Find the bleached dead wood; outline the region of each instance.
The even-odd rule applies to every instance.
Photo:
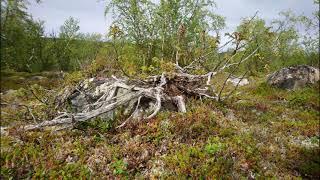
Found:
[[[136,104],[135,108],[130,116],[120,127],[124,126],[138,111],[143,99],[147,99],[155,102],[153,106],[148,108],[152,111],[150,114],[146,114],[142,117],[145,119],[150,119],[156,116],[163,106],[163,103],[170,103],[174,105],[179,112],[185,113],[187,110],[184,97],[182,96],[202,96],[210,98],[215,98],[217,97],[205,93],[206,89],[206,86],[210,85],[211,78],[215,75],[214,71],[203,75],[195,75],[184,73],[175,73],[170,78],[164,73],[158,76],[147,77],[141,84],[137,83],[138,81],[133,80],[132,82],[119,78],[113,77],[112,80],[106,78],[105,83],[95,88],[95,92],[89,95],[98,97],[96,101],[86,106],[85,110],[83,112],[71,113],[64,112],[53,119],[48,121],[44,121],[38,124],[30,125],[24,127],[24,130],[32,130],[39,129],[44,127],[61,125],[66,127],[70,127],[76,123],[90,120],[100,115],[114,110],[127,104],[132,101]],[[80,87],[84,87],[83,82],[81,82],[78,88],[70,88],[75,92],[71,93],[65,90],[62,94],[63,98],[67,99],[66,93],[70,97],[74,97],[73,93],[83,93]],[[178,90],[179,95],[172,95],[169,87],[173,86],[180,90]],[[128,91],[126,93],[117,95],[117,92],[120,88]],[[197,88],[200,86],[205,88]]]
[[[57,96],[55,103],[57,109],[62,106],[69,100],[81,94],[91,100],[85,105],[80,112],[64,112],[57,115],[54,119],[31,125],[25,126],[23,130],[32,130],[39,129],[50,126],[62,126],[59,130],[71,127],[80,122],[88,121],[106,113],[112,112],[121,107],[125,107],[127,112],[129,112],[127,119],[118,126],[118,128],[124,127],[130,120],[139,118],[148,119],[154,118],[168,103],[173,105],[177,111],[184,113],[187,112],[186,102],[189,97],[205,98],[215,100],[221,100],[221,93],[225,85],[225,83],[220,91],[215,91],[211,83],[216,75],[230,68],[237,67],[242,63],[248,60],[257,52],[261,45],[244,57],[237,61],[236,58],[240,49],[244,48],[246,44],[240,45],[240,42],[236,42],[237,46],[232,56],[224,61],[219,61],[217,65],[213,70],[201,75],[190,74],[190,70],[194,70],[197,68],[204,68],[202,64],[213,51],[203,55],[193,61],[188,65],[181,67],[177,62],[175,65],[177,71],[168,73],[164,72],[159,75],[150,76],[144,79],[129,79],[125,77],[117,77],[113,76],[110,78],[84,80],[74,87],[68,87]],[[91,92],[88,83],[96,83],[95,81],[99,82]],[[218,49],[232,43],[237,39],[232,39]],[[118,92],[125,90],[122,94]]]
[[[172,73],[170,79],[165,72],[160,75],[151,76],[143,80],[132,80],[131,82],[125,79],[114,77],[110,79],[105,79],[104,83],[96,88],[94,92],[88,95],[91,97],[98,97],[96,101],[90,104],[86,105],[86,107],[82,112],[72,113],[65,112],[59,115],[54,119],[42,122],[37,124],[25,126],[23,130],[31,130],[40,129],[44,127],[61,125],[62,129],[71,127],[77,123],[87,121],[106,113],[113,111],[118,108],[126,105],[133,100],[135,105],[133,111],[129,118],[118,127],[122,127],[141,110],[142,99],[148,99],[155,102],[154,106],[149,107],[152,113],[143,115],[143,119],[150,119],[156,116],[163,107],[163,102],[169,102],[175,106],[179,112],[185,113],[187,110],[184,97],[194,96],[199,97],[217,100],[219,99],[217,93],[209,93],[208,91],[212,78],[222,69],[235,64],[224,65],[218,72],[209,72],[203,75],[196,75],[185,73]],[[61,106],[64,102],[73,97],[75,93],[80,93],[89,94],[81,91],[82,88],[88,86],[83,81],[74,87],[66,88],[58,97],[57,105]],[[123,94],[117,94],[117,92],[120,88],[128,91]],[[175,87],[178,92],[172,92],[170,88]],[[95,80],[86,80],[88,83]],[[250,56],[256,52],[255,50]]]

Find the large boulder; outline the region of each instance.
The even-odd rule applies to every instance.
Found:
[[[267,82],[269,85],[284,89],[288,89],[290,90],[300,88],[305,86],[308,84],[313,84],[319,81],[319,69],[311,66],[305,65],[300,65],[298,66],[283,68],[281,70],[277,71],[267,77]]]

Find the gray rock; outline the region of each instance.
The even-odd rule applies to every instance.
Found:
[[[243,79],[236,77],[230,77],[227,81],[227,82],[231,82],[233,85],[234,86],[238,86],[236,85],[241,86],[248,85],[249,83],[248,79],[244,78]]]
[[[17,92],[17,90],[10,89],[5,92],[5,96],[14,96]]]
[[[0,132],[1,136],[8,136],[9,134],[9,132],[6,127],[0,127]]]
[[[71,105],[73,109],[77,112],[86,112],[92,109],[88,106],[91,102],[85,94],[81,93],[78,93],[80,94],[71,99]],[[114,117],[114,112],[112,111],[110,112],[109,112],[102,114],[99,116],[101,119],[105,119],[105,120],[109,119],[113,119]]]
[[[80,95],[73,97],[75,98],[71,99],[71,104],[75,109],[77,112],[81,112],[85,110],[85,105],[88,105],[88,102],[85,96],[85,94],[81,93],[78,94]]]
[[[298,65],[300,66],[296,66],[280,69],[282,70],[277,71],[267,77],[267,82],[269,85],[284,89],[288,89],[290,90],[299,88],[304,87],[308,84],[313,84],[319,81],[319,69],[311,66],[305,65]]]
[[[101,83],[95,83],[96,79],[91,79],[85,80],[81,89],[79,90],[82,92],[76,92],[72,97],[70,100],[71,104],[71,107],[77,112],[87,112],[93,109],[92,108],[92,107],[88,105],[91,104],[95,102],[102,96],[107,96],[107,97],[111,94],[105,94],[105,92],[108,92],[110,88],[109,86],[110,84],[109,83],[105,83],[99,84]],[[106,120],[111,119],[113,119],[115,115],[115,111],[112,111],[99,115],[99,117]],[[121,88],[119,88],[116,92],[116,96],[120,96],[125,95],[128,91],[128,90]],[[131,109],[134,105],[134,100],[131,101],[133,102],[129,102],[126,109]]]
[[[230,110],[226,113],[225,117],[230,120],[232,120],[230,121],[236,120],[236,116],[235,116],[233,111],[231,110]]]
[[[33,76],[29,79],[31,80],[35,80],[35,81],[47,79],[46,77],[40,76]]]

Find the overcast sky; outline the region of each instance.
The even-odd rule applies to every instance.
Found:
[[[105,1],[99,0],[42,0],[43,2],[39,4],[31,3],[29,7],[29,11],[35,19],[39,19],[45,21],[46,34],[53,31],[57,32],[59,28],[68,17],[72,16],[80,21],[80,31],[85,33],[87,32],[91,33],[95,32],[105,34],[112,21],[111,16],[104,17]],[[257,11],[259,11],[259,16],[266,20],[268,22],[277,17],[280,11],[291,9],[294,13],[310,16],[318,7],[313,4],[313,0],[216,0],[218,6],[217,13],[227,18],[226,19],[227,28],[223,32],[230,32],[238,25],[241,20],[241,18],[251,16]]]

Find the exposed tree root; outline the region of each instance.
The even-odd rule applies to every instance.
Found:
[[[63,126],[58,130],[72,127],[77,123],[87,121],[100,116],[103,116],[109,113],[113,114],[117,109],[125,107],[125,112],[128,112],[128,117],[118,128],[125,126],[131,119],[151,119],[155,117],[161,109],[169,109],[184,113],[188,111],[185,103],[186,98],[193,97],[213,99],[218,101],[222,100],[221,93],[224,87],[219,91],[215,91],[211,81],[215,75],[232,66],[237,66],[248,59],[257,52],[259,47],[246,57],[235,63],[230,59],[223,64],[214,72],[209,72],[203,75],[195,75],[187,73],[189,68],[197,63],[200,59],[194,61],[189,65],[183,68],[176,64],[176,73],[162,73],[161,75],[151,76],[144,79],[136,79],[118,78],[113,76],[110,78],[93,78],[85,80],[73,87],[65,88],[57,97],[55,101],[56,109],[60,108],[69,101],[73,104],[76,110],[72,113],[68,112],[63,112],[53,119],[32,125],[28,125],[23,128],[25,130],[32,130],[39,129],[50,126]],[[231,77],[229,75],[225,82]]]
[[[245,43],[230,35],[231,40],[226,43],[217,50],[232,43],[237,45],[231,57],[224,61],[220,60],[213,69],[212,71],[202,75],[194,75],[187,72],[199,68],[207,70],[209,69],[202,64],[206,61],[207,56],[216,51],[214,51],[197,58],[188,65],[184,67],[179,66],[178,61],[175,65],[176,71],[170,73],[164,72],[160,75],[150,76],[144,79],[138,79],[118,78],[113,76],[110,78],[93,78],[82,81],[75,86],[66,88],[58,94],[55,100],[55,110],[62,109],[70,101],[75,111],[68,111],[60,112],[54,119],[31,125],[27,125],[22,129],[27,130],[32,130],[39,129],[50,126],[61,126],[59,130],[72,127],[80,122],[88,121],[97,117],[106,116],[112,116],[117,109],[124,108],[128,118],[117,127],[120,128],[124,126],[132,119],[152,119],[163,109],[174,110],[183,113],[187,112],[186,102],[188,98],[192,97],[205,98],[220,101],[224,99],[221,95],[227,81],[238,68],[240,64],[248,60],[257,52],[261,45],[251,52],[247,52]],[[211,84],[213,77],[227,69],[234,68],[224,82],[222,89],[218,90]],[[234,60],[241,49],[244,55],[238,60]],[[235,91],[231,91],[226,98],[228,98]],[[246,75],[244,74],[241,79]],[[248,54],[245,58],[245,54]]]
[[[88,99],[88,103],[83,106],[82,111],[74,113],[63,112],[55,118],[51,120],[42,122],[38,124],[25,126],[23,130],[33,130],[45,127],[58,125],[66,127],[71,127],[76,123],[90,120],[103,114],[114,111],[118,108],[125,107],[127,112],[132,112],[128,119],[119,126],[117,127],[122,127],[131,119],[140,119],[138,118],[149,119],[154,118],[162,108],[166,108],[164,104],[171,104],[178,111],[184,113],[187,111],[185,103],[185,97],[196,96],[201,96],[209,98],[216,99],[216,95],[207,94],[211,78],[215,73],[211,72],[204,75],[193,75],[185,73],[178,73],[167,75],[164,73],[158,76],[153,76],[141,81],[142,80],[129,80],[116,78],[116,77],[100,79],[92,79],[81,82],[75,87],[69,88],[63,91],[57,99],[57,104],[61,106],[62,104],[71,99],[82,94]],[[96,87],[91,89],[90,86]]]

